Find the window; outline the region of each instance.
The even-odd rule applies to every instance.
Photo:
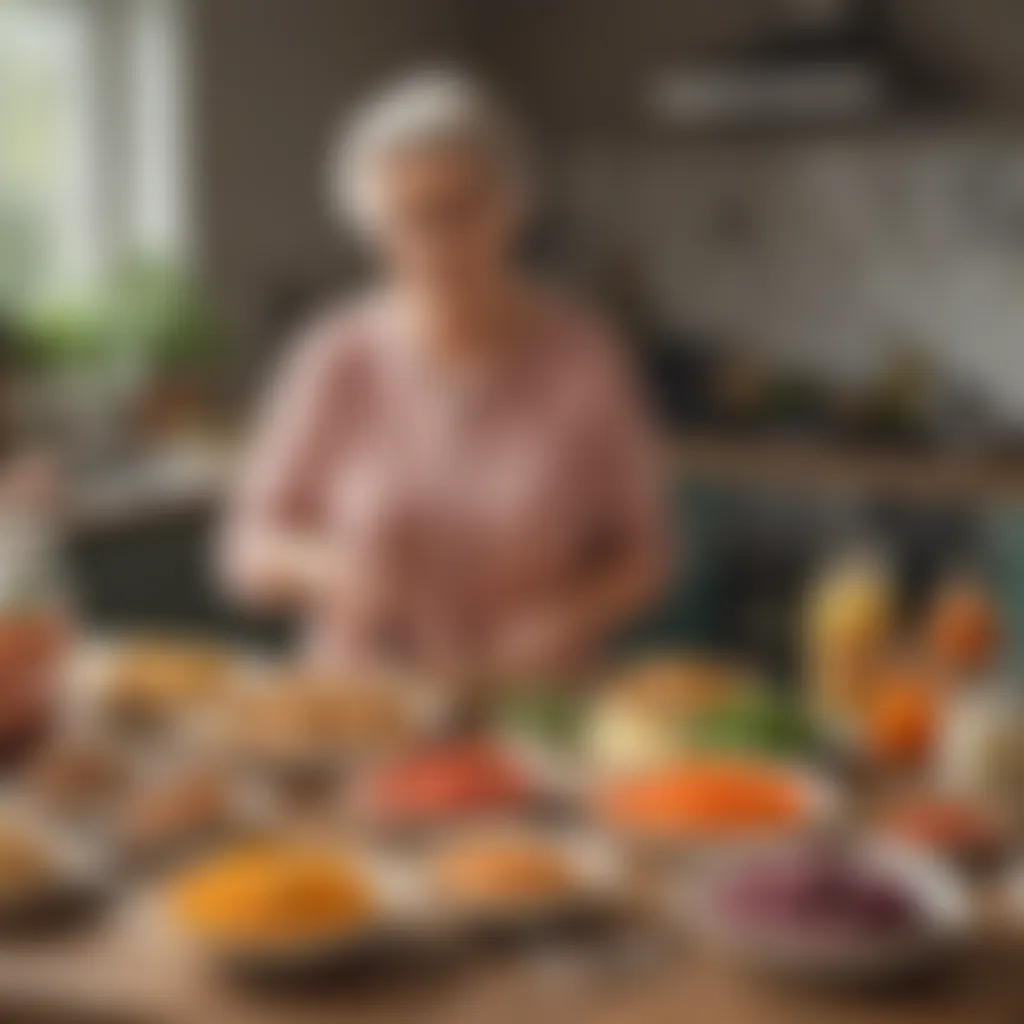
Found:
[[[181,47],[178,0],[0,0],[0,302],[20,303],[85,286],[96,279],[124,252],[140,250],[165,256],[179,254],[184,244],[184,160],[181,118]]]

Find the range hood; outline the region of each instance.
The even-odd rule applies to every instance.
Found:
[[[772,124],[862,117],[912,108],[934,107],[947,98],[940,84],[918,67],[901,50],[888,26],[885,0],[777,0],[759,36],[739,50],[700,61],[688,61],[659,70],[647,83],[646,105],[650,113],[663,123],[695,127],[740,124]]]

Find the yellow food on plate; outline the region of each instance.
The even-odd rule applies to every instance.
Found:
[[[580,876],[566,851],[553,844],[532,837],[484,836],[457,842],[439,855],[434,864],[433,878],[440,892],[459,903],[484,905],[546,902],[559,900],[578,891],[582,883]]]
[[[723,659],[699,656],[661,656],[631,666],[614,679],[592,709],[585,730],[585,741],[589,751],[599,763],[607,767],[629,769],[649,766],[673,759],[679,754],[686,721],[725,703],[752,686],[752,679],[740,666]]]
[[[155,639],[140,639],[127,642],[114,653],[108,669],[105,690],[109,702],[115,713],[145,717],[160,717],[181,710],[195,707],[223,693],[235,676],[236,666],[233,655],[220,646],[210,642]]]
[[[187,930],[207,940],[238,943],[316,940],[358,930],[374,917],[378,908],[371,882],[359,867],[342,856],[320,848],[286,844],[267,844],[233,850],[191,870],[172,887],[170,902],[172,914]]]

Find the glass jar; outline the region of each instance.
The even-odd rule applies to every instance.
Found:
[[[857,728],[862,721],[871,689],[872,675],[891,640],[897,599],[893,574],[884,559],[872,551],[859,549],[832,560],[812,583],[808,594],[804,617],[805,668],[811,704],[821,720],[841,734]]]
[[[0,758],[8,759],[32,746],[47,730],[55,714],[71,644],[74,616],[60,569],[56,525],[44,516],[21,507],[0,508]]]

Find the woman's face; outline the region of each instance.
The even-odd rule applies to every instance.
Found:
[[[376,242],[386,261],[398,275],[433,290],[452,292],[478,287],[502,270],[514,246],[522,218],[522,206],[516,190],[487,160],[463,147],[443,145],[393,156],[383,161],[373,182],[376,216]]]

